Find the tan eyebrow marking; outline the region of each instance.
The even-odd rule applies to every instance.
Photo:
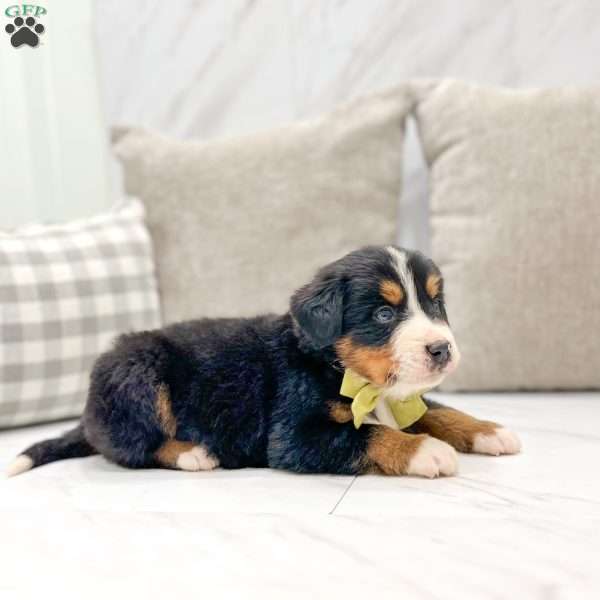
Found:
[[[395,282],[391,280],[383,280],[380,285],[380,292],[382,296],[385,300],[391,304],[395,305],[399,305],[402,301],[404,297],[404,293],[401,287]]]
[[[430,274],[427,279],[425,287],[426,291],[430,298],[435,298],[439,294],[441,286],[441,277],[437,274]]]

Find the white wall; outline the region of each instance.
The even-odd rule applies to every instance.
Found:
[[[212,137],[249,131],[323,111],[349,97],[388,86],[408,77],[451,76],[514,86],[539,86],[597,81],[600,70],[600,4],[595,0],[298,0],[208,0],[202,3],[191,0],[100,0],[96,3],[97,27],[103,70],[105,99],[111,121],[143,124],[182,137]]]
[[[205,2],[150,0],[102,0],[96,4],[98,38],[101,52],[104,96],[111,123],[136,123],[181,137],[211,138],[248,132],[328,110],[337,102],[388,86],[410,77],[449,76],[512,86],[545,86],[568,83],[581,84],[600,81],[600,3],[595,0],[558,1],[554,0],[214,0]],[[407,176],[402,207],[402,242],[427,248],[427,235],[423,225],[426,208],[426,186],[418,148],[412,136],[408,143]]]
[[[92,0],[40,0],[37,4],[46,8],[48,12],[37,19],[47,29],[41,36],[41,44],[35,48],[27,46],[13,47],[4,27],[13,20],[4,15],[5,7],[16,4],[13,0],[7,0],[0,9],[0,228],[33,221],[55,221],[92,214],[111,204],[113,199],[109,191],[107,139],[97,76],[97,64],[92,32]]]
[[[543,86],[567,83],[584,84],[600,80],[600,4],[595,0],[205,0],[96,0],[94,24],[100,58],[102,99],[109,123],[139,124],[181,137],[212,138],[249,132],[326,111],[337,103],[391,85],[409,77],[450,76],[513,86]],[[113,200],[107,188],[101,106],[96,95],[95,66],[90,37],[90,0],[39,0],[48,7],[44,47],[14,49],[0,30],[0,35],[0,97],[0,217],[4,224],[36,217],[51,218],[93,212]],[[403,201],[402,240],[409,245],[426,246],[426,231],[422,228],[426,190],[418,149],[412,137],[408,143],[407,176]]]

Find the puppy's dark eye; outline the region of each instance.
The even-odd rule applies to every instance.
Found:
[[[432,305],[433,303],[432,309],[433,315],[437,317],[442,315],[442,312],[444,304],[443,298],[440,294],[433,299],[432,300]]]
[[[377,309],[374,313],[374,318],[377,322],[382,323],[389,323],[394,319],[395,315],[395,311],[389,306],[382,306]]]

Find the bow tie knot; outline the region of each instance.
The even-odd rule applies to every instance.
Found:
[[[355,429],[358,429],[362,424],[366,416],[376,408],[382,390],[351,370],[346,368],[340,390],[340,395],[353,399],[351,407]],[[420,393],[415,393],[405,398],[395,400],[387,398],[385,400],[394,418],[400,429],[405,429],[421,418],[427,410],[427,406],[423,400]]]

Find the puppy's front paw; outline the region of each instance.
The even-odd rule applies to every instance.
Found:
[[[421,443],[408,464],[407,474],[433,478],[442,475],[451,475],[456,474],[458,467],[458,459],[457,454],[453,447],[442,441],[432,437],[426,437]]]
[[[483,454],[498,456],[504,454],[515,454],[520,452],[521,448],[521,443],[517,435],[503,427],[498,427],[491,433],[480,433],[476,434],[473,440],[473,452]]]

